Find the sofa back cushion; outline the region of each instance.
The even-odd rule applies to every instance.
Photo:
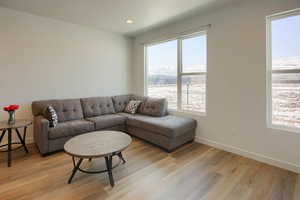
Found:
[[[120,113],[118,112],[123,112],[128,103],[129,103],[131,95],[119,95],[117,96],[113,96],[112,98],[114,106],[115,112]]]
[[[46,118],[45,113],[45,111],[48,106],[52,106],[55,110],[57,114],[58,118],[58,122],[63,122],[73,120],[78,120],[83,119],[83,113],[81,105],[80,99],[63,99],[61,100],[53,100],[35,101],[32,103],[32,107],[33,115],[37,116],[40,115],[44,115]]]
[[[85,119],[86,118],[93,117],[102,115],[107,114],[111,114],[116,113],[114,107],[113,102],[111,97],[93,97],[89,98],[85,98],[81,99],[82,106]]]
[[[166,99],[164,98],[147,98],[147,99],[144,103],[144,104],[141,109],[141,114],[149,115],[152,116],[161,117],[167,115],[168,104]]]

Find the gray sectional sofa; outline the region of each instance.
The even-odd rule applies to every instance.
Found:
[[[69,139],[74,136],[97,130],[116,130],[123,131],[161,147],[169,152],[186,143],[194,140],[196,124],[195,120],[188,118],[183,118],[168,114],[167,109],[167,101],[164,99],[156,99],[133,95],[120,95],[111,97],[96,97],[76,99],[48,100],[38,101],[32,102],[32,110],[34,117],[34,139],[38,147],[41,154],[43,155],[63,149],[64,143]],[[49,127],[49,122],[44,116],[45,108],[50,105],[56,110],[58,117],[58,124],[55,128]],[[123,112],[127,104],[131,100],[141,100],[142,102],[136,114],[129,114]]]

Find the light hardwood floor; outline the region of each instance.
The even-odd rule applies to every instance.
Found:
[[[26,155],[22,150],[13,153],[12,168],[7,168],[5,162],[6,156],[1,152],[0,157],[0,200],[21,200],[25,199],[44,200],[74,200],[81,199],[90,200],[97,199],[114,200],[118,199],[135,200],[157,199],[162,200],[226,200],[266,200],[270,199],[279,200],[299,200],[300,178],[297,174],[230,153],[197,143],[190,143],[174,152],[169,154],[147,143],[134,139],[133,144],[123,153],[128,162],[113,171],[116,184],[114,188],[110,188],[107,174],[85,174],[78,172],[74,178],[72,184],[66,184],[72,169],[71,157],[61,152],[45,157],[39,155],[34,145],[29,145],[30,154]],[[85,167],[91,168],[104,167],[103,159],[97,159],[90,163],[88,161],[84,163]]]

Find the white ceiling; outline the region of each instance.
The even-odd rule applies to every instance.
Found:
[[[222,6],[235,0],[0,0],[0,6],[18,10],[42,16],[63,20],[69,22],[88,26],[104,30],[111,31],[127,35],[132,36],[145,31],[151,28],[173,22],[190,16]],[[125,23],[126,19],[132,19],[135,23],[129,24]]]

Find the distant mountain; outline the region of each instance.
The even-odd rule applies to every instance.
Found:
[[[149,75],[176,75],[177,73],[177,68],[176,66],[160,65],[157,65],[153,66],[149,66],[149,72],[148,70]]]
[[[148,70],[149,75],[176,75],[177,73],[177,66],[159,65],[155,65],[157,66],[149,66],[149,72]],[[185,65],[184,68],[184,72],[206,72],[206,65]]]
[[[272,62],[273,68],[280,69],[300,69],[300,56],[298,57],[293,57],[277,58],[272,60]]]

